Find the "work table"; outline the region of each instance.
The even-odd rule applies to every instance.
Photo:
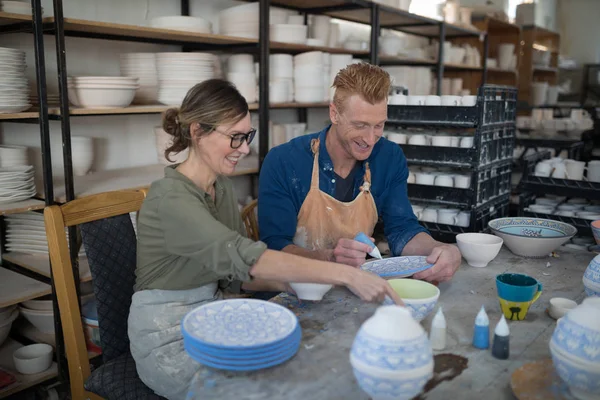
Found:
[[[495,260],[485,268],[472,268],[464,262],[451,282],[439,284],[441,294],[437,305],[442,306],[447,320],[447,348],[436,353],[436,370],[443,363],[449,363],[448,371],[434,376],[433,380],[441,380],[420,397],[427,400],[448,399],[476,399],[497,400],[514,399],[510,385],[510,378],[513,371],[525,363],[550,357],[548,345],[556,323],[545,311],[551,297],[567,297],[580,303],[585,296],[582,278],[584,271],[595,254],[561,248],[558,258],[528,259],[516,256],[504,247]],[[196,378],[202,382],[197,388],[196,397],[204,399],[263,399],[318,400],[322,399],[367,400],[368,396],[357,386],[349,360],[349,353],[356,333],[363,322],[372,315],[377,305],[364,303],[345,288],[334,288],[319,303],[307,302],[300,303],[293,295],[282,294],[271,300],[290,308],[298,317],[304,334],[298,353],[289,361],[280,366],[252,373],[232,373],[203,368]],[[479,350],[471,346],[474,319],[481,306],[485,306],[490,319],[490,329],[492,333],[501,313],[496,293],[495,276],[504,272],[524,273],[532,276],[542,283],[544,289],[540,298],[531,308],[525,320],[509,322],[510,332],[510,359],[498,360],[491,356],[490,350]],[[435,310],[421,324],[428,330]],[[440,353],[454,355],[440,357]]]

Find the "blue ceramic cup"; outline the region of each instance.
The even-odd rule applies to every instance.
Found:
[[[524,320],[530,306],[538,299],[542,292],[542,284],[535,279],[527,275],[510,273],[505,273],[497,276],[496,281],[496,285],[501,308],[506,318],[510,320]]]

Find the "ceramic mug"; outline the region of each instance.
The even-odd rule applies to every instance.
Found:
[[[587,167],[587,180],[591,182],[600,182],[600,161],[596,160],[588,162]]]
[[[462,96],[461,99],[461,105],[470,107],[471,106],[475,106],[477,103],[477,96]]]
[[[547,214],[552,214],[554,210],[554,208],[547,206],[533,204],[529,206],[529,210],[536,213]]]
[[[445,95],[441,97],[441,105],[446,106],[460,106],[461,104],[461,96]]]
[[[437,106],[441,105],[441,100],[440,96],[434,95],[428,95],[430,96],[425,96],[425,104],[429,106]]]
[[[408,136],[406,134],[391,132],[387,134],[387,139],[395,143],[400,144],[406,144]]]
[[[409,174],[407,179],[407,183],[410,184],[414,184],[416,182],[416,178],[415,173],[414,173],[410,171],[409,170]]]
[[[438,217],[437,222],[440,223],[450,225],[458,225],[458,218],[459,210],[457,209],[442,209],[438,210]]]
[[[584,172],[586,168],[586,163],[582,161],[578,161],[570,159],[565,161],[566,173],[569,179],[576,180],[582,180],[583,178]]]
[[[555,212],[555,215],[570,217],[574,217],[575,216],[575,212],[573,211],[562,210]]]
[[[408,144],[411,145],[419,145],[424,146],[428,145],[428,141],[426,136],[424,135],[413,135],[408,138]]]
[[[461,188],[466,189],[470,188],[471,180],[471,176],[467,175],[455,175],[454,178],[455,187],[457,188]]]
[[[412,208],[414,214],[417,218],[419,220],[421,219],[423,210],[425,208],[421,207],[423,206],[413,205]]]
[[[438,217],[438,210],[431,208],[425,208],[422,212],[421,217],[421,221],[435,223],[437,223]]]
[[[556,208],[560,211],[577,211],[582,210],[584,206],[579,204],[571,204],[565,203],[567,204],[561,204]]]
[[[535,168],[534,175],[540,177],[549,177],[551,174],[553,168],[551,164],[547,162],[539,162],[536,166]]]
[[[524,320],[529,308],[540,296],[542,292],[542,284],[535,279],[527,275],[511,273],[504,273],[496,276],[496,284],[498,296],[503,313],[506,318],[510,320]]]
[[[463,148],[471,148],[473,147],[474,139],[473,137],[463,137],[460,142],[460,147]]]
[[[458,214],[457,219],[457,225],[461,227],[470,227],[471,213],[466,211],[462,211]]]
[[[416,183],[422,185],[434,185],[435,177],[433,174],[425,172],[419,172],[415,173]]]
[[[393,94],[389,99],[389,104],[392,105],[407,105],[407,101],[408,101],[407,97],[409,97],[402,94]]]
[[[446,187],[454,187],[454,180],[452,176],[448,175],[439,175],[435,177],[434,184],[435,186]]]
[[[426,97],[428,96],[407,96],[407,104],[413,106],[420,106],[425,105]]]
[[[600,219],[600,214],[596,212],[586,211],[582,211],[584,212],[577,212],[577,217],[588,220],[590,220],[594,221]]]
[[[460,137],[455,136],[451,138],[451,147],[460,147]]]
[[[445,147],[452,147],[452,137],[448,136],[432,136],[431,140],[431,144],[434,146]]]
[[[560,164],[555,164],[554,169],[551,176],[554,178],[560,179],[564,179],[568,178],[567,173],[566,165],[563,163],[558,163]]]

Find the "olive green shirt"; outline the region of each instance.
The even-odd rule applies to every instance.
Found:
[[[240,282],[252,280],[249,271],[266,249],[266,245],[261,242],[255,242],[247,238],[231,183],[227,177],[219,177],[215,183],[215,201],[205,192],[199,188],[190,180],[172,166],[165,168],[165,177],[153,183],[139,213],[137,225],[137,246],[136,291],[151,289],[174,290],[185,290],[199,287],[209,283],[219,282],[221,289],[230,286],[230,290],[239,290]]]

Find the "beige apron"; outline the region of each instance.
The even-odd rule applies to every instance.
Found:
[[[342,202],[319,190],[319,139],[312,139],[311,146],[314,157],[311,182],[311,186],[298,214],[297,229],[293,241],[295,245],[310,250],[333,249],[341,238],[353,239],[359,232],[363,232],[369,236],[371,236],[378,219],[377,209],[372,195],[370,191],[371,177],[368,163],[365,164],[364,182],[357,197],[352,202]]]

